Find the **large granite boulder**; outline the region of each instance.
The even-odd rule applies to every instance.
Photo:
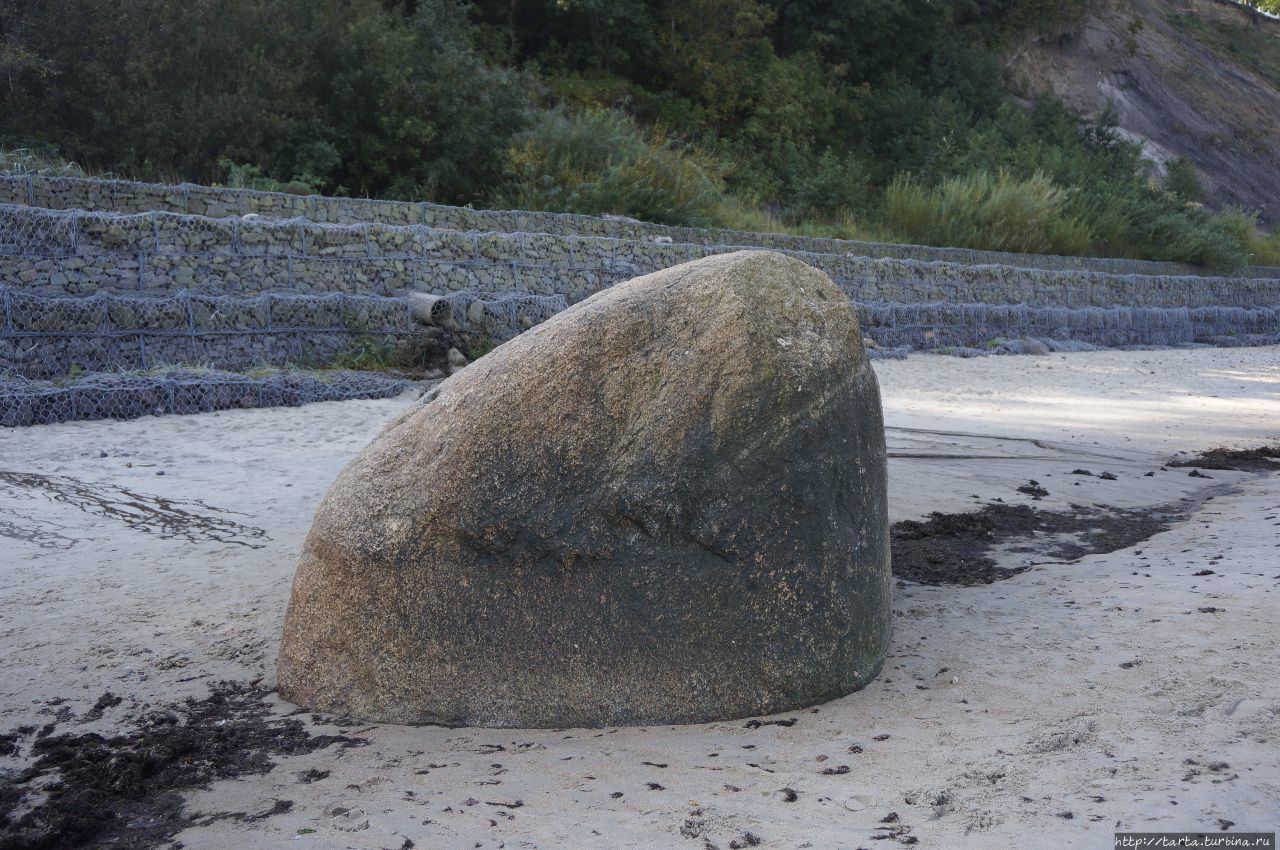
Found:
[[[552,727],[699,722],[777,712],[828,700],[858,689],[879,671],[889,635],[891,594],[886,503],[886,457],[878,389],[851,305],[825,274],[778,253],[746,251],[705,258],[630,281],[594,295],[473,363],[399,416],[343,470],[318,510],[298,567],[281,646],[279,685],[282,696],[307,708],[387,722]]]

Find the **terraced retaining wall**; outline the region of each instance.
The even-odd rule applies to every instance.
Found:
[[[101,293],[89,297],[40,296],[0,286],[0,370],[31,379],[59,378],[72,373],[151,369],[161,365],[200,364],[231,370],[267,365],[318,365],[330,363],[358,340],[399,347],[428,330],[413,320],[407,300],[371,296],[266,294],[247,298],[183,292],[160,298]]]
[[[124,181],[29,176],[0,178],[0,202],[63,210],[77,209],[129,213],[160,211],[214,217],[255,215],[276,218],[304,218],[316,223],[416,225],[467,231],[491,231],[639,239],[661,238],[693,245],[735,245],[823,253],[851,253],[863,256],[1044,269],[1087,270],[1124,274],[1196,275],[1196,268],[1182,264],[1120,259],[1067,257],[831,239],[727,230],[673,227],[611,217],[599,217],[541,212],[480,210],[437,204],[326,197],[205,187],[192,184],[167,185]],[[1280,269],[1255,267],[1237,274],[1244,277],[1280,277]]]
[[[405,291],[563,294],[571,303],[614,283],[706,255],[740,249],[733,247],[525,233],[468,233],[417,226],[318,224],[302,221],[220,219],[164,213],[128,215],[47,210],[4,205],[0,209],[0,283],[27,291],[51,294],[90,294],[101,290],[158,293],[188,289],[244,293],[275,291],[391,294]],[[786,252],[828,273],[856,302],[1026,304],[1044,307],[1127,306],[1185,308],[1220,306],[1254,308],[1280,306],[1280,278],[1122,274],[863,257],[846,254]]]
[[[161,373],[141,375],[121,374],[90,375],[57,384],[41,381],[20,381],[0,382],[0,426],[13,427],[99,419],[127,419],[166,414],[188,414],[223,410],[281,406],[299,406],[310,402],[392,397],[405,389],[409,381],[388,375],[354,372],[302,373],[285,371],[256,377],[213,370],[169,370]]]
[[[0,286],[0,374],[9,373],[31,379],[52,379],[83,372],[134,371],[169,365],[199,364],[231,370],[270,365],[327,365],[354,346],[432,347],[440,361],[453,338],[502,342],[568,306],[561,296],[527,296],[486,298],[464,293],[443,300],[448,309],[425,317],[410,299],[346,294],[305,295],[281,293],[242,296],[182,291],[159,297],[102,292],[89,296],[46,296]]]
[[[0,287],[0,370],[30,379],[55,379],[82,372],[137,371],[172,365],[201,364],[220,369],[329,363],[355,343],[381,345],[445,345],[440,329],[420,323],[426,321],[410,299],[369,296],[272,294],[244,297],[184,291],[165,297],[105,293],[84,297],[38,295]],[[918,304],[873,303],[856,305],[865,335],[884,348],[985,348],[999,340],[1022,339],[1073,341],[1101,347],[1206,343],[1235,345],[1275,342],[1280,331],[1280,308],[1051,308],[1010,305],[928,303]],[[501,341],[565,308],[564,298],[523,296],[486,300],[469,296],[450,300],[448,313],[431,312],[462,335],[482,328],[484,340]]]
[[[909,347],[916,350],[960,348],[973,349],[996,349],[1002,341],[1017,340],[1042,342],[1046,349],[1070,349],[1066,342],[1084,343],[1084,347],[1114,348],[1207,345],[1229,347],[1280,343],[1280,308],[1205,307],[1187,308],[1147,307],[1041,307],[1018,304],[934,303],[875,303],[855,305],[864,335],[886,349]]]
[[[414,215],[471,215],[474,211],[425,205],[203,190],[199,187],[150,187],[151,195],[134,193],[139,184],[26,181],[28,200],[40,186],[49,204],[85,199],[100,205],[161,204],[226,212],[204,196],[338,219],[368,213],[377,221],[336,225],[270,217],[217,217],[152,211],[132,214],[0,205],[0,372],[23,377],[0,384],[0,424],[142,414],[153,406],[173,412],[275,403],[389,391],[388,385],[351,377],[339,391],[316,385],[302,395],[204,371],[165,378],[95,374],[200,363],[223,369],[330,362],[355,344],[399,346],[441,336],[434,308],[423,318],[410,293],[444,295],[449,333],[483,342],[501,341],[602,288],[644,273],[738,247],[711,240],[743,235],[741,248],[772,244],[760,235],[666,229],[691,241],[655,239],[649,226],[584,217],[486,213],[458,224],[538,228],[552,232],[476,232],[415,223]],[[851,296],[867,337],[888,353],[910,348],[1021,352],[1106,347],[1263,344],[1280,341],[1280,270],[1254,269],[1254,276],[1201,276],[1174,265],[1081,260],[1071,269],[1019,255],[926,250],[927,257],[1016,258],[1013,264],[860,256],[847,250],[862,243],[784,239],[771,245],[825,271]],[[580,226],[611,232],[639,228],[632,238],[553,232]],[[61,386],[38,383],[84,372],[92,374]]]

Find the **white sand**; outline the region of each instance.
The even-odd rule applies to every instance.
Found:
[[[1033,477],[1050,491],[1043,508],[1079,504],[1152,505],[1216,493],[1186,521],[1131,549],[1038,568],[995,585],[973,588],[908,586],[897,591],[894,644],[883,675],[864,691],[794,716],[795,726],[747,729],[742,722],[644,729],[535,731],[378,727],[361,732],[369,746],[286,758],[268,775],[220,783],[189,798],[191,811],[263,812],[277,800],[293,801],[291,812],[250,822],[221,819],[180,835],[186,848],[346,847],[497,848],[723,847],[749,830],[767,847],[874,848],[891,811],[925,847],[999,847],[1036,835],[1048,846],[1109,846],[1113,829],[1213,829],[1225,818],[1237,829],[1275,829],[1280,815],[1280,674],[1276,663],[1280,585],[1280,478],[1221,472],[1199,480],[1159,464],[1178,451],[1280,443],[1280,348],[956,359],[928,356],[878,364],[889,429],[893,518],[973,508],[988,500],[1027,501],[1014,488]],[[79,423],[0,431],[0,470],[68,476],[107,494],[114,487],[241,512],[225,518],[266,532],[260,548],[162,536],[52,498],[27,482],[0,478],[0,729],[53,719],[55,697],[79,715],[107,689],[126,699],[96,724],[64,723],[60,731],[106,728],[141,708],[204,694],[217,679],[272,681],[277,638],[297,552],[315,506],[340,467],[407,398],[106,423]],[[332,771],[328,778],[304,785],[296,775],[312,767]],[[1076,467],[1115,473],[1117,481],[1068,474]],[[325,812],[338,803],[364,813],[333,818]]]

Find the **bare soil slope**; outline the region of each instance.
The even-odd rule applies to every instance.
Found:
[[[1008,62],[1011,79],[1029,97],[1051,90],[1081,115],[1095,117],[1112,101],[1123,133],[1144,142],[1149,155],[1160,165],[1182,156],[1197,165],[1211,206],[1237,206],[1258,212],[1264,224],[1280,224],[1280,23],[1219,0],[1097,0],[1074,30],[1027,44]]]

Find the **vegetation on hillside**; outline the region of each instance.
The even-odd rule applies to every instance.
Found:
[[[1280,40],[1275,31],[1277,27],[1250,27],[1234,25],[1221,21],[1204,19],[1192,14],[1183,13],[1169,15],[1170,22],[1179,29],[1215,52],[1234,57],[1251,68],[1273,85],[1280,89]],[[1274,0],[1273,14],[1280,15],[1280,0]]]
[[[256,187],[624,215],[667,223],[762,228],[997,248],[1181,260],[1222,267],[1280,260],[1280,238],[1260,236],[1246,212],[1211,213],[1199,205],[1193,168],[1175,167],[1167,181],[1154,181],[1135,146],[1122,140],[1105,120],[1086,127],[1053,99],[1022,109],[1007,96],[999,56],[1021,38],[1068,28],[1083,14],[1086,0],[533,0],[190,0],[120,0],[0,0],[0,145],[53,152],[93,169],[146,179],[187,179]]]

